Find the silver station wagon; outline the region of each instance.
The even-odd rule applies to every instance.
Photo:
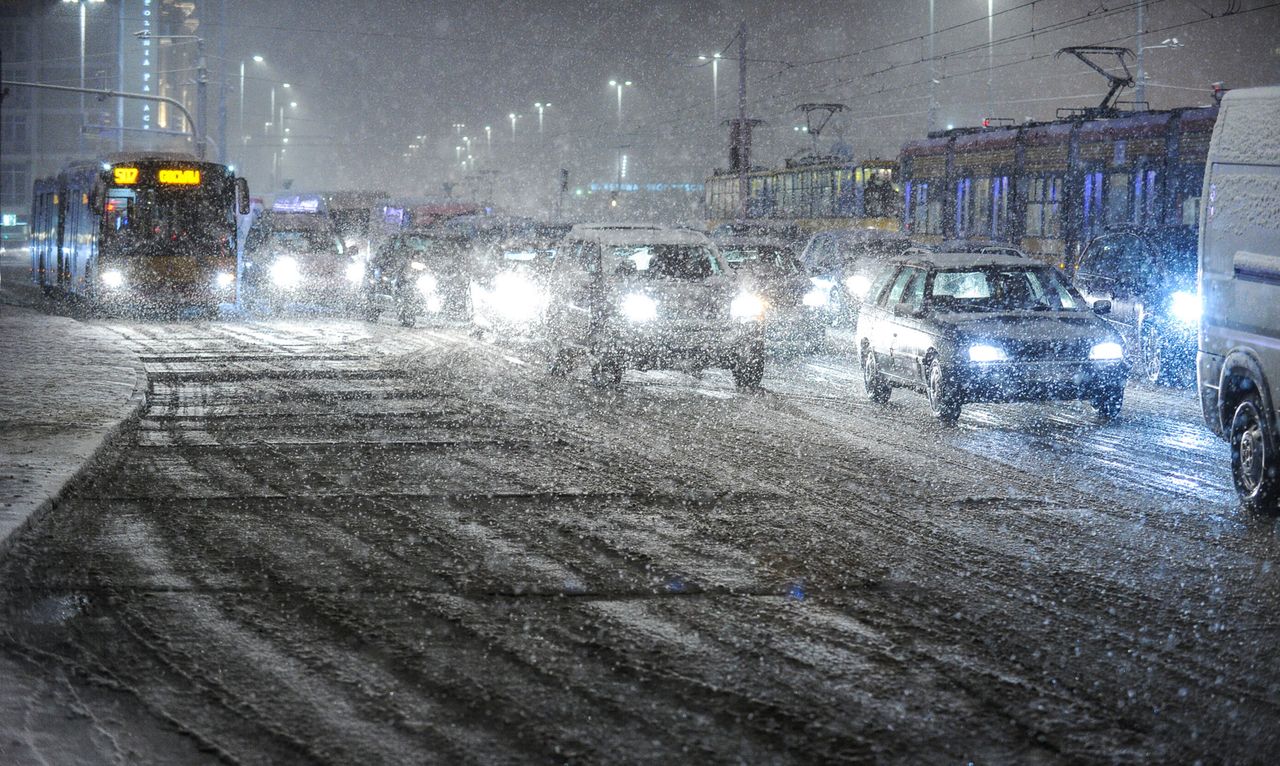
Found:
[[[886,402],[895,386],[924,391],[935,416],[946,422],[955,421],[965,403],[1083,399],[1092,402],[1102,420],[1114,418],[1121,409],[1128,370],[1120,337],[1099,317],[1111,309],[1105,300],[1091,306],[1057,270],[1025,258],[996,254],[916,253],[884,268],[871,288],[855,328],[867,393],[877,402]]]

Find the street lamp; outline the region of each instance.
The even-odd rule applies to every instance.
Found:
[[[144,40],[190,40],[195,42],[197,49],[196,83],[197,89],[196,123],[194,127],[196,136],[197,156],[203,161],[206,156],[207,135],[206,131],[207,93],[208,77],[203,38],[195,35],[155,35],[145,29],[134,33],[135,37]]]
[[[246,70],[246,60],[241,59],[239,69],[239,133],[242,138],[242,154],[244,149],[247,138],[244,131],[244,116],[245,94]],[[260,64],[264,63],[264,57],[255,53],[251,58],[254,63]]]
[[[551,107],[551,102],[542,103],[541,102],[533,104],[538,112],[538,128],[540,135],[543,131],[543,120],[544,110]]]
[[[713,121],[718,123],[718,64],[721,57],[721,53],[715,53],[710,57],[703,55],[698,56],[699,60],[705,62],[709,60],[712,66],[713,80]]]
[[[79,86],[81,90],[85,89],[86,30],[87,26],[87,14],[86,7],[88,3],[100,4],[105,0],[62,0],[64,4],[77,4],[79,8]],[[80,95],[80,114],[83,122],[85,108],[85,95],[82,91]],[[77,142],[81,152],[83,150],[83,129],[77,134]]]
[[[1157,49],[1178,49],[1186,46],[1175,37],[1164,39],[1160,44],[1144,46],[1139,45],[1137,52],[1137,71],[1135,97],[1136,102],[1140,104],[1145,103],[1145,89],[1147,77],[1144,66],[1143,51]]]
[[[486,148],[489,153],[491,153],[491,134],[492,129],[490,125],[485,125],[484,129],[486,136]]]
[[[621,129],[622,121],[622,107],[623,91],[624,87],[631,87],[633,82],[629,81],[610,80],[609,85],[616,88],[617,92],[617,116],[619,129]]]
[[[516,137],[516,125],[518,120],[522,116],[515,113],[509,113],[508,117],[511,123],[511,127],[513,142],[514,144]]]

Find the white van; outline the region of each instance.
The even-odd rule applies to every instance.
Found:
[[[1273,509],[1280,498],[1280,448],[1275,407],[1280,398],[1280,86],[1229,91],[1223,99],[1210,145],[1200,212],[1199,287],[1203,302],[1197,361],[1198,382],[1204,417],[1210,427],[1230,443],[1233,477],[1243,505],[1250,510]]]

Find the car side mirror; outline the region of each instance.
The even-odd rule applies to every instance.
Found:
[[[236,208],[238,215],[248,215],[250,212],[250,196],[248,183],[246,178],[242,177],[235,178]]]
[[[1095,301],[1092,306],[1094,313],[1101,315],[1105,315],[1111,313],[1112,305],[1110,300],[1103,299]]]

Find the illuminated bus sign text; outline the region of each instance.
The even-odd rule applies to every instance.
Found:
[[[189,185],[198,185],[201,181],[201,175],[199,170],[195,169],[177,169],[163,168],[158,170],[157,177],[158,182],[162,184]]]

